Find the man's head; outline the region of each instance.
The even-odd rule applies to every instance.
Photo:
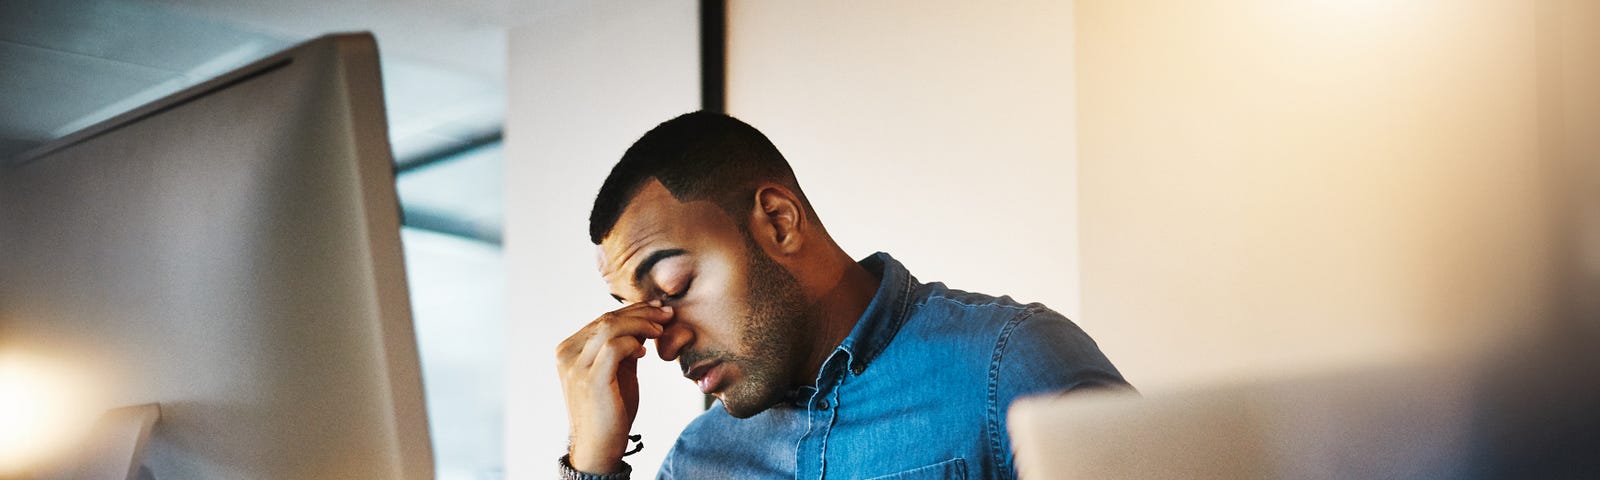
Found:
[[[751,126],[724,115],[696,111],[665,122],[644,135],[624,155],[603,184],[590,217],[590,239],[598,246],[600,270],[615,298],[625,303],[657,300],[674,307],[674,317],[657,343],[662,359],[678,359],[686,374],[705,390],[721,398],[728,413],[741,418],[757,414],[779,400],[798,380],[816,337],[809,320],[815,306],[794,271],[805,271],[807,258],[822,244],[830,244],[799,188],[789,164],[765,136]]]

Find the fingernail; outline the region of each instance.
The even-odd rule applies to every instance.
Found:
[[[664,306],[660,308],[662,309],[662,311],[669,313],[673,312],[673,308],[670,306]]]
[[[658,307],[662,306],[660,300],[653,300],[648,303],[652,306]]]

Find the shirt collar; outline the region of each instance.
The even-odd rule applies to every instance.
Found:
[[[837,348],[848,353],[851,360],[850,370],[859,375],[888,346],[907,318],[913,298],[912,293],[919,284],[903,265],[887,253],[878,252],[859,261],[858,264],[880,278],[880,284],[873,298],[846,339]]]

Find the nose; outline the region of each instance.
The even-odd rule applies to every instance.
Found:
[[[691,344],[694,339],[694,334],[691,328],[678,318],[674,318],[667,323],[661,336],[655,339],[658,354],[661,359],[667,361],[672,361],[677,359],[684,348]]]

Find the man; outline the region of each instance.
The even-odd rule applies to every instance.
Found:
[[[559,345],[557,355],[570,422],[570,449],[559,467],[564,478],[626,478],[631,469],[622,461],[639,402],[635,362],[646,354],[644,341],[654,339],[661,360],[677,360],[686,376],[717,403],[685,429],[657,475],[662,478],[867,478],[898,474],[897,478],[1012,478],[1016,474],[1004,416],[1012,400],[1030,394],[1094,387],[1126,388],[1126,383],[1092,340],[1072,322],[1047,307],[920,283],[899,262],[882,252],[856,262],[833,242],[778,150],[755,128],[725,115],[697,111],[660,124],[630,147],[602,185],[589,220],[591,240],[598,246],[600,272],[622,307],[599,317]]]

